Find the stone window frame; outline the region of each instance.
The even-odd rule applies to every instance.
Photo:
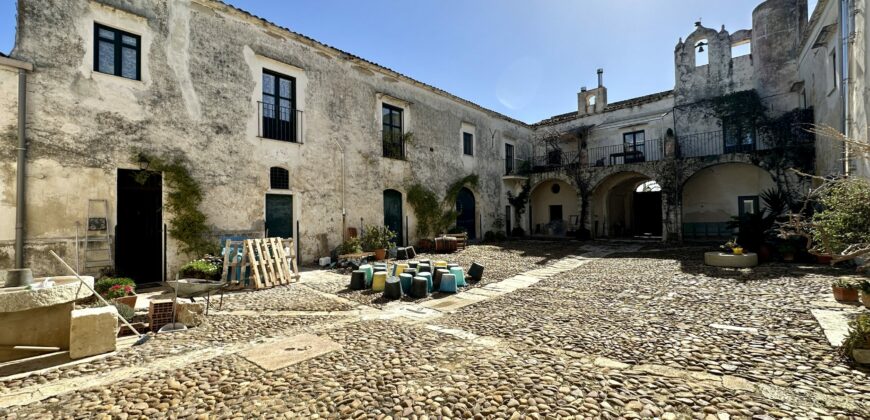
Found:
[[[94,21],[94,29],[93,33],[94,37],[93,71],[98,73],[116,76],[129,80],[142,81],[142,36],[114,27]],[[101,41],[106,42],[111,42],[114,46],[114,68],[112,73],[100,70],[99,54]],[[136,77],[132,78],[123,75],[123,54],[121,54],[124,48],[135,49],[136,53]],[[101,29],[112,32],[116,35],[116,39],[111,40],[100,36]],[[136,40],[135,46],[124,43],[123,38],[125,36],[130,37]]]
[[[474,153],[477,143],[477,129],[475,125],[469,122],[463,121],[460,126],[458,141],[458,146],[460,149],[462,158],[471,164],[475,155]],[[467,135],[471,135],[471,154],[467,153],[465,141]]]

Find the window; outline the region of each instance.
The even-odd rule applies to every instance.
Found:
[[[301,137],[297,135],[296,100],[296,83],[295,78],[267,70],[263,70],[262,79],[263,90],[262,94],[261,111],[262,119],[261,136],[265,138],[293,142],[299,142]]]
[[[547,164],[551,166],[558,166],[562,165],[562,151],[559,149],[551,149],[547,154]]]
[[[561,189],[560,185],[557,183],[555,183],[551,185],[551,191],[554,195],[559,193]]]
[[[271,167],[270,170],[270,185],[271,189],[289,189],[289,173],[286,169],[278,167]]]
[[[741,218],[745,215],[749,215],[758,213],[759,209],[759,196],[738,196],[738,213]]]
[[[94,69],[98,72],[114,75],[134,80],[141,80],[140,69],[140,60],[141,40],[139,36],[95,23],[94,31],[95,35]]]
[[[463,153],[466,155],[473,156],[474,144],[474,138],[473,133],[463,132]]]
[[[724,119],[722,123],[723,127],[724,149],[724,153],[747,153],[755,150],[755,128],[752,124],[742,121]]]
[[[391,105],[383,104],[382,109],[382,121],[383,127],[382,131],[383,141],[383,156],[395,159],[404,159],[404,150],[403,111],[402,109]]]
[[[645,145],[645,133],[642,129],[641,131],[636,131],[623,134],[624,142],[624,163],[628,163],[645,162],[645,157],[644,153]]]
[[[505,143],[505,174],[509,175],[514,173],[514,145]]]

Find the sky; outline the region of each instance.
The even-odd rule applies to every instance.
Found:
[[[332,46],[362,57],[491,109],[529,123],[577,109],[576,94],[581,86],[596,87],[598,67],[604,69],[604,83],[608,90],[608,101],[612,102],[672,89],[674,84],[673,51],[678,39],[691,33],[698,18],[707,27],[718,29],[723,25],[731,32],[751,27],[751,13],[761,0],[367,0],[224,0],[237,7]],[[0,0],[0,51],[9,53],[14,44],[15,18],[15,0]],[[811,11],[816,0],[810,0]]]

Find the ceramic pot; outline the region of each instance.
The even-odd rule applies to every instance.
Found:
[[[386,257],[386,249],[377,249],[373,252],[375,252],[375,256],[376,260],[381,261],[385,259]]]
[[[126,296],[113,299],[114,302],[121,304],[123,304],[135,309],[135,307],[137,300],[137,295],[132,295],[130,296]]]
[[[858,289],[854,288],[844,288],[833,286],[832,288],[835,300],[842,302],[858,302]]]

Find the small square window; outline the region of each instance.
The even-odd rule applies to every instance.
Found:
[[[141,62],[140,37],[136,35],[95,23],[95,38],[94,71],[114,75],[134,80],[141,80]]]
[[[474,138],[472,133],[463,132],[463,153],[466,155],[473,156],[474,144]]]
[[[738,196],[738,215],[741,217],[750,215],[758,213],[759,209],[759,196]]]

